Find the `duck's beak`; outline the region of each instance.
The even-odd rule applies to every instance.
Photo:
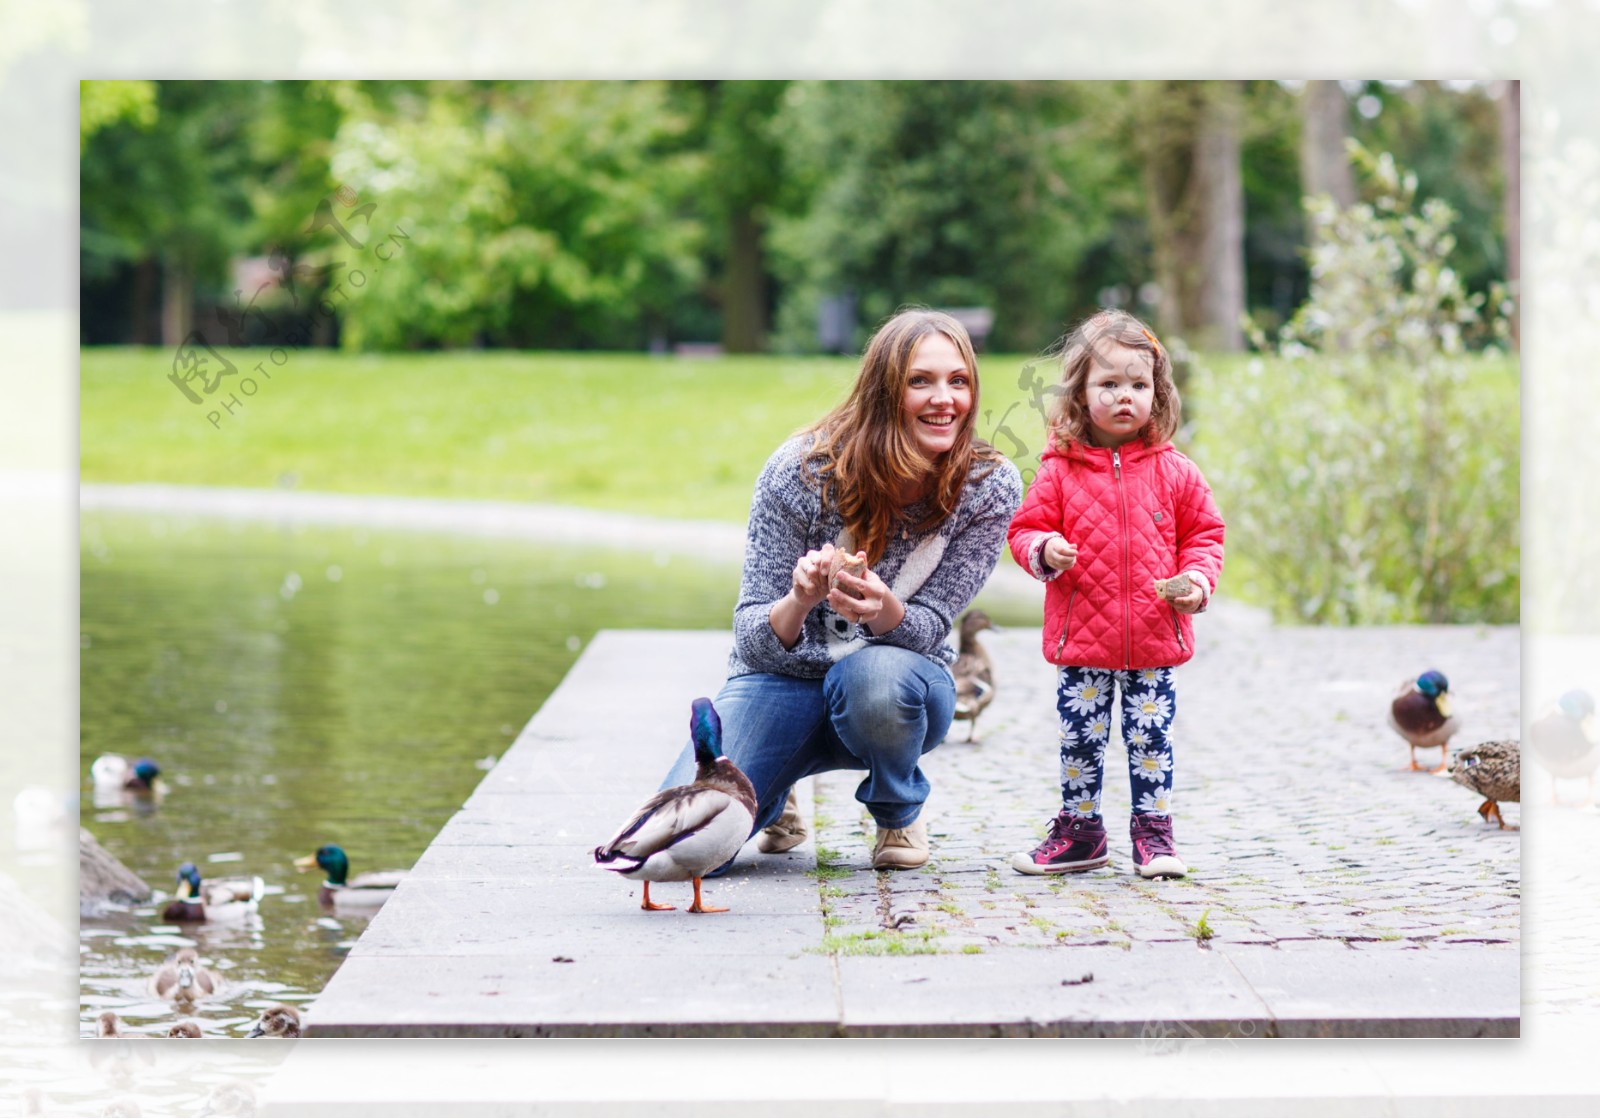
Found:
[[[1450,702],[1446,694],[1441,693],[1435,700],[1435,705],[1440,715],[1446,718],[1450,718],[1451,708]]]
[[[264,1036],[264,1031],[259,1021],[250,1032],[246,1036],[249,1038]]]
[[[316,860],[315,855],[309,855],[294,860],[294,865],[299,872],[304,872],[316,868]]]

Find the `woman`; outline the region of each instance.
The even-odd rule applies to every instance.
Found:
[[[974,599],[995,566],[1023,490],[1016,467],[972,433],[980,394],[974,353],[966,330],[947,314],[917,308],[894,315],[870,339],[854,388],[841,404],[774,452],[755,485],[727,682],[715,701],[724,733],[723,749],[751,780],[758,798],[756,831],[778,822],[796,780],[836,768],[867,771],[856,793],[878,824],[872,864],[876,869],[921,867],[928,859],[927,832],[919,816],[929,791],[919,758],[944,740],[954,711],[953,652],[945,643],[953,620]],[[786,850],[804,837],[793,811],[761,844],[766,851]],[[841,571],[829,585],[837,551],[863,553],[867,567],[857,576]],[[661,787],[687,783],[694,774],[693,748],[687,748]]]

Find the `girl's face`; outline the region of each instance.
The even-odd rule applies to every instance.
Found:
[[[1149,421],[1154,401],[1154,383],[1151,354],[1108,340],[1099,344],[1100,359],[1091,366],[1085,383],[1086,405],[1095,446],[1116,447],[1137,437]]]
[[[932,459],[951,450],[973,403],[973,374],[966,366],[956,345],[944,334],[935,331],[927,334],[919,341],[911,356],[908,381],[902,397],[902,416],[907,432],[923,454]]]

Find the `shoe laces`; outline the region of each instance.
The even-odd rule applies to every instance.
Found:
[[[1149,857],[1176,855],[1170,820],[1165,818],[1145,816],[1137,816],[1134,821],[1132,829],[1132,837],[1135,843],[1140,845],[1142,851]]]
[[[1039,848],[1039,853],[1048,858],[1067,848],[1076,840],[1092,841],[1095,835],[1085,826],[1088,822],[1058,814],[1049,824],[1047,835]]]

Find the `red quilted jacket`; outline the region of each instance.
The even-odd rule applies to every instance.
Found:
[[[1046,659],[1055,664],[1112,669],[1174,666],[1188,661],[1194,653],[1192,618],[1176,611],[1155,592],[1153,580],[1188,571],[1200,574],[1214,591],[1223,563],[1225,526],[1209,487],[1197,466],[1168,442],[1152,447],[1136,440],[1113,450],[1072,443],[1065,452],[1051,447],[1009,528],[1008,540],[1014,559],[1037,578],[1047,581],[1043,649]],[[1076,562],[1062,573],[1045,568],[1041,556],[1047,539],[1057,533],[1079,548]]]

